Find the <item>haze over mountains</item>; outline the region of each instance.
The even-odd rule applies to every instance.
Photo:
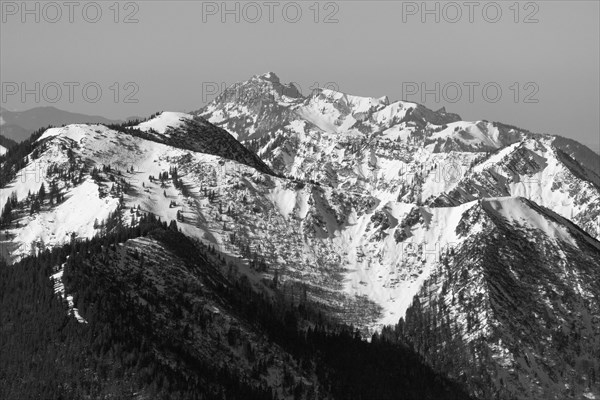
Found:
[[[270,72],[231,87],[209,104],[192,113],[162,112],[136,123],[77,123],[41,131],[2,158],[2,242],[5,260],[22,266],[32,255],[132,228],[111,246],[99,247],[97,260],[69,247],[70,257],[86,265],[85,270],[64,259],[53,266],[54,283],[67,274],[60,293],[66,300],[65,312],[81,322],[90,317],[82,310],[96,304],[93,296],[86,296],[86,274],[106,273],[127,287],[125,298],[147,315],[154,328],[166,320],[176,333],[179,320],[198,311],[196,306],[177,311],[169,309],[172,298],[193,299],[196,292],[180,282],[202,276],[198,283],[214,311],[224,318],[211,328],[224,336],[235,317],[240,305],[216,293],[243,278],[248,290],[276,299],[295,310],[317,309],[337,324],[351,324],[376,344],[381,340],[408,348],[427,363],[427,367],[478,399],[592,399],[600,397],[600,308],[600,156],[573,140],[546,134],[538,134],[499,122],[461,120],[461,116],[410,102],[355,96],[321,88],[306,96]],[[250,355],[233,350],[234,338],[210,360],[226,357],[229,366],[252,387],[277,390],[276,398],[292,397],[293,386],[320,388],[322,397],[341,392],[327,391],[320,374],[293,356],[263,345],[274,338],[254,327],[240,330],[269,366],[253,368]],[[166,236],[143,238],[132,232],[148,215],[176,223],[168,228],[202,250],[203,265],[195,267],[163,243]],[[168,274],[155,265],[147,282],[132,258],[136,250],[155,255],[172,269]],[[208,334],[192,326],[186,332],[184,349],[209,346]],[[293,315],[294,328],[302,332],[319,325],[303,311]],[[161,364],[180,359],[156,344]],[[289,365],[294,385],[285,380],[281,364]],[[163,294],[166,279],[174,297]],[[158,303],[153,309],[145,298],[150,296]]]
[[[25,140],[36,130],[48,126],[61,126],[65,124],[78,123],[97,123],[110,124],[122,122],[118,120],[113,120],[99,116],[88,115],[61,110],[51,106],[37,107],[23,111],[10,111],[4,108],[0,107],[0,134],[3,136],[18,142]]]

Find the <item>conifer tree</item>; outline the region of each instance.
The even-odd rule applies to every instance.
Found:
[[[40,202],[44,203],[43,202],[46,195],[46,191],[44,183],[42,183],[38,193],[38,198],[39,196]]]

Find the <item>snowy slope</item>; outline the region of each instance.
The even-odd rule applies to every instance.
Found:
[[[0,145],[0,155],[4,155],[7,151],[8,150],[4,147]]]
[[[434,141],[446,141],[451,140],[466,146],[480,146],[483,148],[489,148],[496,149],[504,146],[500,136],[499,128],[488,122],[479,122],[475,123],[460,121],[448,124],[446,128],[441,130],[433,134],[430,139]]]
[[[183,125],[183,121],[191,119],[193,117],[190,115],[185,113],[173,112],[163,112],[155,117],[136,126],[136,128],[146,132],[147,131],[153,130],[163,135],[167,130],[179,127]]]
[[[13,259],[46,247],[89,237],[102,232],[102,223],[112,213],[118,214],[125,224],[132,223],[140,212],[152,213],[167,221],[176,219],[179,210],[185,219],[178,225],[187,234],[212,244],[240,265],[241,270],[259,279],[264,275],[248,267],[252,256],[245,253],[247,247],[261,256],[270,265],[265,275],[270,276],[279,268],[282,282],[301,282],[310,276],[315,288],[315,296],[333,299],[336,305],[357,302],[352,298],[342,301],[345,295],[337,289],[342,283],[338,267],[332,255],[332,242],[325,236],[304,234],[302,218],[312,210],[313,215],[325,212],[314,205],[313,184],[302,187],[293,182],[260,172],[246,165],[221,157],[175,147],[108,129],[100,125],[72,125],[46,131],[38,141],[37,155],[23,171],[19,171],[14,181],[1,190],[0,194],[5,199],[14,192],[20,204],[18,217],[2,236],[3,244],[9,242]],[[37,194],[42,184],[48,188],[55,182],[65,199],[58,204],[45,201],[39,212],[29,213],[32,201],[27,194]],[[160,181],[157,176],[176,167],[186,192],[174,187],[172,180]],[[93,167],[101,170],[110,165],[110,172],[102,172],[95,178],[91,175]],[[308,259],[313,268],[304,268]],[[75,171],[74,176],[64,174],[71,170]],[[238,235],[237,241],[231,239],[234,232]]]
[[[559,149],[553,146],[551,141],[528,139],[505,148],[476,164],[465,174],[453,189],[444,193],[431,203],[446,206],[472,201],[477,198],[496,196],[522,196],[534,201],[581,225],[591,235],[600,239],[600,178],[592,171],[586,169]]]
[[[501,196],[523,196],[575,221],[594,237],[600,237],[600,177],[596,171],[600,170],[600,157],[574,141],[556,136],[536,134],[506,124],[484,121],[461,121],[459,116],[441,111],[435,112],[415,103],[399,101],[391,102],[386,98],[359,97],[327,89],[314,90],[310,95],[282,101],[270,72],[268,80],[259,75],[235,86],[236,96],[221,96],[196,113],[227,129],[250,148],[256,151],[276,172],[362,195],[373,195],[383,202],[394,200],[412,203],[449,206],[472,201],[479,198]]]
[[[243,163],[262,172],[270,174],[275,174],[257,155],[247,149],[228,132],[210,123],[201,117],[183,113],[163,112],[137,126],[121,128],[122,132],[182,149],[214,155]]]

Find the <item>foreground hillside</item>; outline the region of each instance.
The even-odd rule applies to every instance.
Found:
[[[0,265],[1,334],[0,339],[0,397],[10,399],[58,398],[213,399],[231,398],[240,399],[359,399],[364,398],[395,399],[400,392],[403,399],[468,399],[458,386],[431,371],[418,356],[404,346],[385,342],[367,343],[350,328],[333,324],[307,300],[292,301],[272,285],[261,292],[254,291],[246,279],[231,264],[227,275],[221,273],[225,263],[219,254],[179,233],[174,220],[169,226],[145,215],[133,229],[118,228],[113,234],[60,247],[27,258],[11,266]]]

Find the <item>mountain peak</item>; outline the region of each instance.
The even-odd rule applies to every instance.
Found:
[[[301,99],[303,96],[295,85],[291,83],[287,84],[281,83],[280,79],[274,72],[266,72],[266,73],[255,75],[248,80],[236,83],[230,86],[218,96],[214,100],[211,105],[218,107],[236,103],[243,103],[251,107],[258,102],[287,102],[291,99]]]
[[[273,72],[269,72],[271,71],[258,75],[254,76],[258,79],[259,79],[275,83],[280,83],[280,78]]]

